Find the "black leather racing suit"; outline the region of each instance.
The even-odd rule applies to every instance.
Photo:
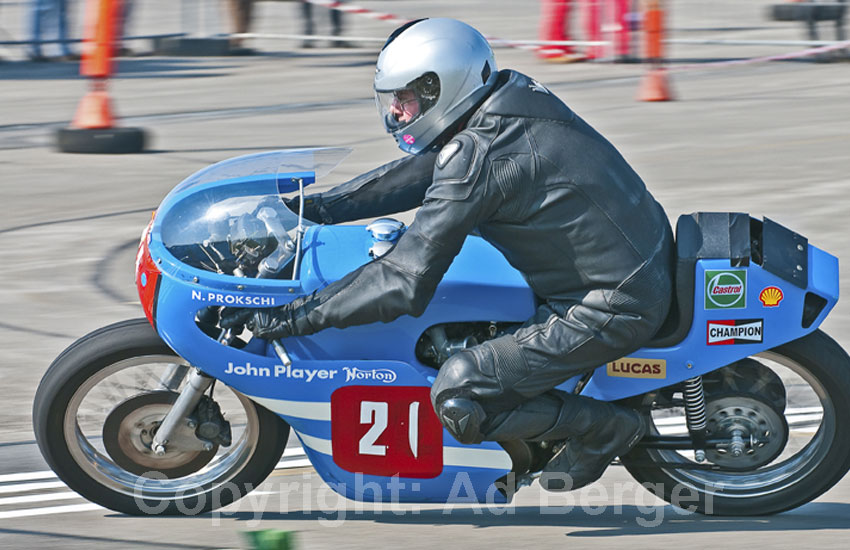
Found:
[[[432,391],[436,409],[448,398],[460,396],[480,402],[490,419],[478,439],[530,439],[540,436],[546,425],[507,412],[526,404],[570,377],[631,353],[652,337],[666,316],[671,295],[672,235],[666,215],[642,181],[612,145],[539,83],[515,71],[501,71],[495,89],[438,155],[431,153],[396,161],[331,190],[304,200],[308,218],[328,223],[378,216],[421,206],[411,226],[389,253],[295,304],[292,323],[295,334],[307,334],[327,328],[393,320],[402,314],[419,315],[425,310],[437,286],[469,233],[476,229],[522,273],[541,302],[534,316],[514,332],[453,356],[442,366]]]

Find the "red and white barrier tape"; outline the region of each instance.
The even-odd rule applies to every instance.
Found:
[[[335,0],[304,0],[305,2],[331,9],[362,16],[394,24],[398,26],[413,20],[392,14],[373,11],[354,4],[340,2]],[[485,36],[492,46],[496,47],[500,46],[532,51],[537,51],[542,46],[592,46],[609,44],[604,41],[541,41],[535,40],[515,41]]]
[[[741,59],[737,60],[723,61],[671,66],[664,67],[669,71],[680,71],[700,69],[716,67],[721,67],[750,64],[765,62],[786,60],[807,57],[838,50],[850,48],[850,40],[839,42],[826,46],[817,47],[790,53]]]
[[[844,41],[791,53],[737,60],[684,65],[667,68],[672,71],[679,71],[704,68],[729,66],[800,58],[843,49],[850,47],[850,41]],[[340,2],[336,0],[303,0],[309,3],[327,8],[354,14],[399,25],[413,20],[392,14],[373,11],[354,4]],[[536,52],[540,50],[542,46],[584,46],[607,45],[608,41],[573,41],[507,40],[495,37],[485,37],[493,47],[501,46]],[[767,41],[753,41],[753,45],[767,45]],[[672,43],[688,41],[668,40]],[[718,42],[701,41],[705,44]],[[740,46],[746,41],[737,41]]]

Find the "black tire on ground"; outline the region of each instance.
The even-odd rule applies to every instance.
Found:
[[[821,402],[831,402],[833,422],[822,422],[818,432],[808,444],[819,447],[809,449],[817,459],[810,459],[800,471],[790,475],[786,479],[764,480],[762,485],[743,488],[742,484],[728,483],[728,490],[713,490],[690,479],[684,484],[673,475],[681,475],[682,471],[671,467],[647,466],[660,455],[651,450],[637,447],[620,460],[635,479],[660,498],[704,514],[727,516],[749,516],[773,514],[798,507],[816,498],[834,486],[850,470],[850,358],[838,344],[823,332],[817,331],[804,337],[775,348],[771,352],[782,358],[789,359],[801,367],[819,382],[822,391]],[[696,487],[697,495],[693,494],[691,487]],[[636,400],[629,404],[639,406]]]
[[[101,370],[123,360],[146,356],[177,356],[160,338],[145,319],[135,319],[114,324],[95,331],[77,341],[59,355],[45,374],[37,390],[33,407],[34,429],[40,451],[50,467],[69,487],[91,501],[116,511],[133,515],[196,515],[227,505],[246,494],[263,482],[276,466],[285,448],[289,433],[289,426],[278,416],[253,402],[247,402],[256,409],[259,436],[253,452],[235,475],[222,484],[195,488],[170,498],[150,499],[108,486],[88,474],[77,462],[71,452],[63,430],[67,407],[77,389],[87,380]]]
[[[57,131],[57,146],[60,151],[70,153],[113,154],[122,154],[137,153],[144,150],[146,139],[146,132],[140,128],[115,127],[111,128],[98,129],[62,128]]]

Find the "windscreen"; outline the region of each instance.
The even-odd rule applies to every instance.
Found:
[[[221,162],[197,172],[178,185],[164,200],[157,213],[151,238],[160,240],[177,262],[170,266],[162,265],[162,269],[178,269],[183,264],[208,271],[241,276],[277,276],[293,256],[296,248],[298,213],[287,208],[285,198],[298,192],[299,187],[308,185],[327,175],[350,153],[349,149],[323,148],[284,150],[243,156]],[[304,226],[312,224],[304,220]]]

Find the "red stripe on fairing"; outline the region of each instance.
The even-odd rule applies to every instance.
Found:
[[[161,276],[161,272],[157,267],[150,254],[148,243],[149,236],[153,223],[153,218],[143,233],[137,254],[135,280],[140,299],[145,315],[153,327],[156,328],[155,318],[156,302]]]

